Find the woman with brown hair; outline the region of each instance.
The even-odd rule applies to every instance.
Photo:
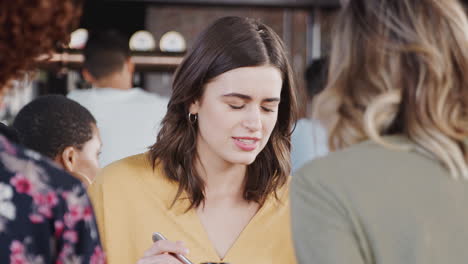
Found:
[[[0,263],[90,263],[95,264],[106,263],[101,247],[92,208],[83,185],[76,179],[53,164],[51,160],[40,155],[36,152],[14,144],[3,135],[0,135]],[[70,32],[78,20],[81,10],[78,0],[16,0],[14,1],[0,1],[0,100],[10,81],[16,78],[22,78],[36,67],[38,57],[49,54],[59,45],[64,45],[69,42]]]
[[[174,79],[172,96],[156,142],[147,153],[130,157],[110,165],[98,177],[89,190],[95,203],[103,241],[110,263],[146,263],[182,263],[168,253],[184,254],[195,263],[208,262],[251,263],[295,263],[289,227],[288,182],[290,167],[290,131],[295,118],[296,106],[294,80],[281,40],[273,30],[256,20],[236,17],[226,17],[218,20],[200,34],[176,72]],[[159,241],[151,245],[152,232],[161,232],[170,239],[184,242]]]
[[[465,208],[468,203],[468,153],[467,149],[468,125],[468,21],[459,0],[398,0],[351,0],[343,9],[337,19],[332,43],[329,82],[320,98],[319,109],[330,118],[330,145],[336,152],[325,158],[309,163],[294,177],[292,191],[292,215],[294,238],[299,263],[414,263],[465,263],[468,258],[466,247],[468,243],[468,212]]]

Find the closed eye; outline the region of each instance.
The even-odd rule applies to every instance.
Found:
[[[265,111],[268,112],[275,112],[275,110],[262,106],[261,108]]]
[[[229,104],[229,105],[232,109],[236,109],[236,110],[244,108],[245,105],[237,106],[238,105],[233,105]]]

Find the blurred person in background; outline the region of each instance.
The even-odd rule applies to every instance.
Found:
[[[173,264],[181,262],[168,253],[184,254],[195,263],[216,262],[268,264],[296,264],[291,238],[289,205],[290,153],[290,132],[296,116],[295,86],[292,72],[281,39],[271,28],[254,19],[235,17],[224,17],[216,21],[199,35],[177,70],[174,79],[172,96],[156,142],[149,152],[127,158],[112,164],[103,169],[89,189],[90,194],[94,202],[105,249],[111,263],[148,263]],[[168,240],[151,243],[152,232],[161,232]]]
[[[98,232],[96,228],[93,210],[81,182],[57,167],[48,159],[32,151],[14,144],[0,134],[0,263],[104,263],[105,261],[100,245]],[[37,58],[42,55],[49,54],[60,44],[68,43],[70,30],[74,27],[80,14],[81,2],[69,0],[16,0],[14,1],[0,1],[0,87],[5,87],[13,79],[21,79],[35,67]]]
[[[101,143],[99,131],[96,125],[96,121],[90,112],[78,103],[61,95],[48,95],[39,97],[23,107],[16,116],[13,123],[13,127],[18,133],[20,142],[27,148],[34,150],[47,157],[53,160],[60,166],[83,182],[86,186],[90,184],[99,171],[99,163],[98,159],[101,148]]]
[[[409,263],[415,264],[446,263],[465,263],[468,259],[466,247],[468,243],[468,181],[468,74],[468,24],[466,14],[458,0],[398,0],[352,0],[340,11],[332,38],[331,59],[328,85],[319,97],[318,108],[322,115],[330,120],[330,146],[335,151],[326,157],[309,163],[294,176],[291,193],[293,231],[297,256],[300,263],[350,264]]]
[[[84,50],[85,59],[82,73],[85,79],[92,84],[93,88],[85,90],[75,90],[69,93],[68,97],[78,102],[89,110],[96,119],[102,137],[103,147],[100,162],[101,166],[105,166],[114,161],[147,151],[148,147],[154,143],[161,121],[165,114],[168,100],[155,94],[136,87],[132,88],[132,83],[135,65],[131,62],[128,42],[116,31],[105,31],[103,32],[92,32]]]
[[[292,172],[293,174],[305,164],[309,161],[327,154],[328,152],[328,139],[326,130],[319,121],[307,116],[298,120],[291,137],[291,152]],[[313,60],[312,62],[307,68],[305,74],[307,98],[308,97],[306,116],[312,110],[314,98],[324,89],[326,84],[327,66],[325,58]]]

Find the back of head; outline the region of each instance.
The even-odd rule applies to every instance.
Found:
[[[452,176],[468,178],[467,153],[464,142],[468,137],[468,58],[468,25],[466,15],[458,0],[397,0],[351,0],[343,9],[336,22],[332,45],[329,80],[326,90],[319,98],[319,109],[327,109],[318,115],[326,114],[337,117],[331,123],[330,144],[333,149],[341,148],[370,138],[385,145],[382,135],[397,134],[404,134],[439,160],[449,169]]]
[[[84,49],[84,61],[83,68],[87,70],[91,74],[93,78],[98,80],[121,70],[125,63],[130,58],[130,51],[126,39],[116,31],[105,31],[101,32],[92,32],[88,40]]]
[[[21,144],[18,133],[13,127],[5,125],[6,124],[0,123],[0,133],[1,135],[6,137],[9,141],[17,144]]]
[[[93,132],[92,124],[96,124],[95,119],[88,110],[76,102],[61,95],[51,95],[39,97],[22,108],[17,115],[13,123],[13,127],[17,130],[21,143],[27,147],[36,151],[52,159],[62,152],[67,146],[73,146],[79,149],[88,141],[92,138]]]
[[[81,0],[16,0],[14,1],[0,1],[0,89],[4,89],[9,80],[15,78],[22,78],[25,72],[34,69],[36,60],[39,56],[48,54],[58,46],[66,45],[69,41],[70,33],[78,19],[81,13]]]
[[[325,88],[327,75],[328,73],[327,63],[325,58],[321,58],[319,59],[313,60],[307,68],[304,76],[306,81],[307,94],[310,99],[318,94]]]

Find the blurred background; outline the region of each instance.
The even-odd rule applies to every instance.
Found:
[[[218,18],[225,16],[240,16],[257,18],[271,27],[280,35],[286,45],[298,82],[298,92],[304,116],[307,102],[304,89],[304,72],[307,66],[312,60],[326,56],[329,43],[330,22],[340,6],[340,0],[144,0],[86,0],[79,27],[75,29],[69,47],[58,52],[47,62],[41,63],[35,75],[28,79],[15,81],[0,110],[2,122],[9,124],[21,107],[39,95],[52,94],[66,94],[76,89],[86,89],[90,87],[83,78],[81,71],[83,59],[81,49],[85,44],[87,33],[112,30],[118,31],[127,39],[132,50],[132,60],[136,66],[133,82],[134,86],[164,96],[169,96],[171,92],[172,74],[184,56],[186,49],[190,47],[197,34]]]

